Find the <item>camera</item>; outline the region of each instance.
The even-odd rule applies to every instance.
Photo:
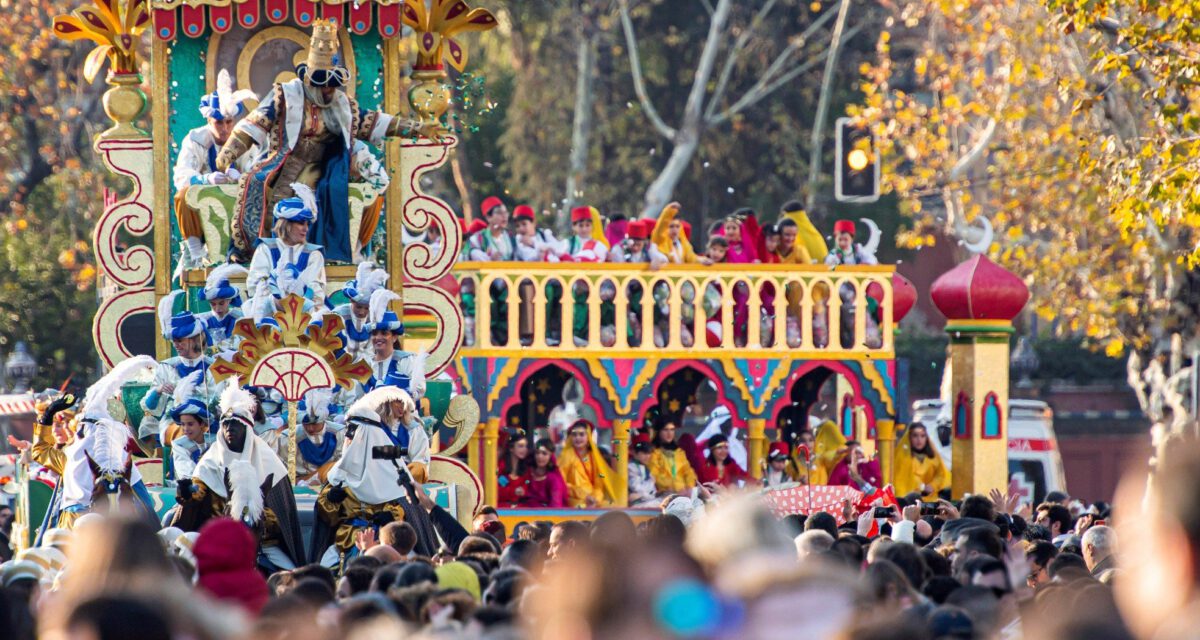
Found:
[[[920,514],[923,516],[934,516],[938,515],[940,506],[938,503],[924,502],[921,505],[921,509]]]
[[[408,456],[408,449],[405,447],[401,447],[394,445],[381,445],[372,447],[371,455],[372,459],[385,460],[399,460]]]
[[[890,518],[893,514],[893,509],[890,507],[874,507],[873,518]]]

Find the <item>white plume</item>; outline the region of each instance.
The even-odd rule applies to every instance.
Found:
[[[410,376],[410,388],[412,396],[419,397],[423,397],[426,389],[426,380],[427,362],[429,357],[429,353],[423,350],[414,355]]]
[[[384,288],[389,280],[390,275],[386,269],[376,268],[371,271],[362,279],[356,280],[357,288],[362,295],[370,296],[376,291]]]
[[[370,260],[365,260],[357,265],[356,273],[354,281],[357,289],[361,292],[368,276],[376,267],[375,263]]]
[[[250,302],[250,314],[256,324],[260,323],[263,319],[273,316],[275,308],[273,298],[270,292],[267,281],[264,279],[257,284],[255,292]]]
[[[328,388],[313,388],[305,394],[306,414],[315,418],[315,422],[323,422],[329,415],[329,404],[332,398],[332,389]]]
[[[193,397],[195,390],[200,383],[204,375],[204,371],[195,371],[182,379],[177,383],[173,395],[174,406],[178,406],[184,403]]]
[[[314,218],[318,215],[317,202],[315,194],[311,188],[302,183],[291,183],[291,187],[294,193],[302,202],[305,208],[312,212]]]
[[[125,382],[144,370],[149,370],[156,366],[156,361],[149,355],[140,355],[125,360],[119,363],[107,374],[88,388],[84,396],[83,417],[96,419],[107,418],[111,419],[108,409],[108,401],[119,392],[120,388]]]
[[[113,420],[101,420],[95,425],[93,435],[92,459],[102,471],[111,472],[123,472],[129,459],[128,446],[131,434],[127,426]]]
[[[232,281],[234,277],[247,274],[248,272],[246,268],[240,265],[227,263],[214,268],[208,275],[206,279],[205,288],[206,293],[210,291],[215,291],[223,280]]]
[[[386,289],[377,289],[371,296],[369,306],[369,321],[372,323],[377,323],[381,321],[391,301],[400,299],[398,295],[390,290]]]
[[[259,483],[258,474],[253,464],[247,460],[236,460],[229,465],[230,484],[232,489],[229,506],[231,516],[243,522],[256,523],[261,519],[263,512],[263,498]]]
[[[163,297],[160,301],[158,308],[158,318],[160,323],[160,327],[164,335],[169,334],[171,330],[170,321],[173,315],[173,309],[176,297],[184,293],[177,290]]]
[[[222,115],[226,117],[232,117],[236,115],[239,109],[239,105],[248,100],[258,100],[257,95],[251,90],[246,89],[233,92],[233,85],[231,77],[226,69],[221,69],[217,78],[217,93]]]
[[[223,418],[233,415],[241,417],[252,423],[256,407],[256,401],[249,392],[241,388],[241,383],[239,379],[235,378],[230,380],[220,396],[219,403],[220,414]]]

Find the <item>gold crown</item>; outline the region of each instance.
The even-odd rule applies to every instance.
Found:
[[[334,68],[333,58],[338,52],[339,47],[338,40],[338,28],[335,22],[321,19],[314,23],[306,62],[309,72],[317,70],[329,70]]]

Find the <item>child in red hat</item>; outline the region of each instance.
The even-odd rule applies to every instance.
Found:
[[[879,264],[874,252],[878,246],[880,233],[876,225],[868,219],[863,219],[872,230],[871,238],[866,246],[855,243],[856,226],[853,220],[836,220],[834,227],[835,245],[825,258],[825,263],[829,266],[856,265],[874,265]],[[840,317],[840,338],[843,348],[853,346],[855,330],[856,295],[854,287],[844,283],[839,289],[839,295],[842,301]],[[867,295],[866,334],[867,347],[876,348],[882,343],[877,314],[877,302]]]
[[[473,234],[469,241],[471,261],[511,261],[516,259],[516,241],[508,230],[509,211],[502,201],[496,196],[492,196],[485,199],[481,206],[481,212],[486,222],[486,231]]]
[[[763,485],[767,488],[776,488],[792,480],[786,470],[789,458],[790,448],[785,441],[770,442],[767,459],[767,467],[763,476]]]
[[[513,215],[516,243],[516,259],[525,262],[558,262],[557,258],[552,252],[558,241],[548,229],[537,229],[535,211],[531,206],[522,204],[517,206],[514,210]]]

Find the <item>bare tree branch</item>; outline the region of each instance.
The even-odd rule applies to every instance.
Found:
[[[704,7],[708,15],[712,16],[714,12],[714,9],[709,0],[699,0]]]
[[[689,123],[693,121],[703,124],[702,116],[704,104],[704,100],[715,63],[715,59],[721,44],[731,8],[732,0],[719,0],[718,4],[712,17],[708,34],[693,81],[692,87],[685,106],[684,120]]]
[[[834,27],[825,66],[815,119],[810,134],[810,156],[807,186],[806,209],[811,210],[815,204],[816,184],[821,172],[822,143],[829,106],[833,78],[846,20],[850,6],[850,0],[840,0],[837,20]]]
[[[735,65],[743,49],[748,43],[758,26],[760,26],[775,5],[776,0],[767,0],[739,36],[728,54],[720,74],[717,86],[711,97],[705,112],[705,118],[710,119],[719,105],[722,98]]]
[[[705,116],[709,125],[719,124],[765,97],[778,88],[774,77],[786,64],[791,56],[807,42],[808,37],[822,26],[836,14],[836,10],[830,9],[807,27],[801,34],[791,39],[788,45],[772,62],[755,83],[735,104],[725,111]],[[711,106],[717,103],[714,99],[710,104],[710,113],[716,112]],[[792,77],[796,75],[788,72],[787,76]],[[773,87],[767,92],[768,86]],[[860,28],[856,26],[855,33]],[[823,53],[820,59],[824,59]]]
[[[653,105],[647,93],[642,72],[639,53],[631,19],[629,15],[628,0],[620,0],[619,6],[622,26],[627,46],[635,92],[646,115],[659,134],[668,139],[673,139],[676,134],[676,130],[665,123]]]

